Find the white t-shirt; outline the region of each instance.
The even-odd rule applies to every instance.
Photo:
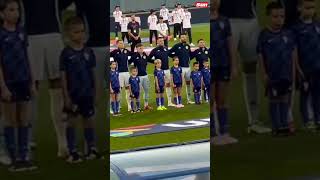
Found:
[[[122,11],[114,11],[113,14],[114,19],[115,17],[115,22],[120,22],[122,18]]]
[[[164,19],[165,21],[169,19],[169,10],[166,8],[162,9],[160,11],[160,17],[161,15],[163,17],[163,21]]]
[[[175,11],[172,11],[173,24],[180,23],[182,22],[182,19],[180,13],[178,11],[174,10]]]
[[[129,18],[128,17],[124,17],[123,19],[122,17],[120,22],[121,28],[121,32],[128,32],[128,31],[127,27],[129,22]]]
[[[184,13],[184,9],[182,8],[179,9],[179,7],[177,10],[181,17],[183,17]]]
[[[185,12],[183,16],[183,28],[191,28],[191,13],[189,12]]]
[[[150,15],[148,18],[149,30],[157,30],[157,20],[158,20],[156,15]]]
[[[157,31],[162,33],[159,33],[159,37],[163,37],[163,35],[167,35],[168,28],[166,23],[158,23],[157,26]]]

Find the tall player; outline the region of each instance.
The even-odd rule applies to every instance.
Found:
[[[129,22],[128,27],[128,33],[131,39],[130,38],[131,44],[131,52],[134,52],[135,48],[136,45],[140,43],[141,43],[140,31],[141,33],[140,23],[136,21],[135,15],[132,15],[131,18],[131,22]]]
[[[160,37],[157,42],[158,46],[152,50],[151,51],[149,55],[149,58],[153,60],[160,59],[161,61],[161,69],[164,70],[165,76],[165,82],[166,86],[165,88],[168,102],[168,106],[174,107],[175,106],[172,102],[172,94],[170,82],[171,80],[170,70],[169,63],[169,53],[168,46],[167,48],[164,44],[164,39]]]
[[[169,20],[169,10],[167,9],[165,4],[162,4],[161,6],[160,13],[160,17],[163,17],[163,22],[167,24],[168,30],[168,34],[170,37],[170,33]]]
[[[115,18],[115,39],[118,40],[118,32],[122,31],[121,30],[120,21],[121,23],[122,15],[122,11],[120,10],[120,6],[116,5],[118,6],[115,6],[115,9],[113,13],[113,17]]]
[[[182,34],[180,38],[180,43],[175,44],[169,51],[170,51],[169,56],[172,57],[177,56],[179,60],[179,65],[182,69],[182,76],[183,76],[186,83],[186,87],[187,99],[188,104],[194,104],[193,100],[192,102],[191,99],[191,94],[190,79],[190,75],[191,71],[189,63],[190,63],[191,48],[189,44],[187,43],[185,34]]]
[[[124,15],[123,15],[120,22],[121,28],[122,39],[124,42],[126,37],[128,43],[130,44],[130,40],[128,32],[128,28],[127,27],[129,22],[129,18]]]
[[[150,35],[149,33],[149,39],[150,45],[152,48],[153,44],[152,46],[153,41],[152,40],[153,36],[154,36],[156,40],[158,37],[157,27],[157,23],[158,19],[154,10],[152,10],[154,9],[150,10],[150,16],[149,14],[148,18],[147,22],[148,20],[149,31]]]
[[[179,36],[180,38],[181,32],[181,28],[182,18],[180,13],[177,8],[177,5],[174,10],[172,12],[172,21],[174,25],[174,41],[176,41]]]
[[[196,58],[196,61],[199,62],[199,66],[200,70],[202,70],[204,66],[203,63],[204,65],[204,60],[208,60],[209,56],[209,49],[206,47],[204,39],[199,39],[198,42],[198,49],[197,49],[191,53],[191,59]]]
[[[184,10],[184,12],[182,18],[183,19],[182,23],[183,21],[182,25],[183,31],[184,34],[188,34],[189,42],[190,46],[194,46],[193,42],[192,44],[192,39],[191,24],[191,11],[190,13],[186,7]]]
[[[160,16],[159,19],[159,23],[157,25],[157,29],[159,36],[160,37],[164,39],[164,44],[167,48],[168,46],[168,29],[169,29],[166,23],[164,23],[163,19],[164,18]]]

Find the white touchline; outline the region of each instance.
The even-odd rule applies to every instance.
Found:
[[[209,124],[208,122],[194,120],[190,121],[186,121],[182,123],[186,123],[184,124],[176,124],[174,123],[162,124],[162,126],[172,127],[181,128],[188,127],[192,127],[203,126]]]

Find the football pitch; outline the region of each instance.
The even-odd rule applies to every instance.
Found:
[[[141,113],[133,114],[127,111],[127,104],[124,97],[126,95],[123,93],[121,114],[123,115],[119,117],[111,117],[110,129],[122,128],[136,126],[151,124],[158,124],[183,120],[189,120],[201,118],[209,118],[209,104],[205,103],[201,105],[186,105],[186,99],[185,86],[182,90],[183,95],[182,98],[185,107],[181,109],[177,109],[170,106],[167,111],[157,111],[156,109],[154,83],[153,73],[154,67],[151,63],[148,66],[148,71],[151,87],[149,92],[151,105],[154,109],[150,111],[145,111]],[[126,138],[120,138],[110,137],[110,150],[123,150],[142,147],[166,144],[186,142],[203,139],[209,139],[209,128],[197,128],[199,129],[185,130],[174,132],[157,134],[138,137]],[[203,38],[209,46],[210,28],[208,23],[206,24],[194,24],[192,29],[194,45],[198,39]],[[148,33],[145,29],[142,33],[142,37],[148,37]],[[171,48],[175,42],[173,40],[168,44]],[[166,95],[165,96],[165,104],[167,104]],[[149,43],[145,43],[145,46],[149,46]],[[142,106],[144,101],[141,98]],[[189,64],[193,64],[194,60]],[[141,95],[143,98],[143,91]]]
[[[254,180],[287,180],[294,179],[298,177],[320,177],[320,168],[319,164],[320,160],[319,152],[320,148],[320,133],[315,133],[305,132],[301,130],[301,116],[299,112],[299,102],[298,98],[295,99],[294,116],[294,120],[298,131],[295,136],[284,138],[273,138],[270,134],[262,135],[248,135],[246,131],[248,120],[243,96],[242,79],[240,76],[232,82],[229,99],[230,105],[230,114],[231,134],[235,137],[239,139],[239,143],[234,145],[221,147],[212,147],[212,164],[211,162],[212,171],[215,180],[231,180],[235,179]],[[260,112],[260,118],[270,126],[270,123],[266,98],[262,96],[264,92],[261,87],[260,92],[261,107]],[[263,10],[267,1],[263,0],[258,2],[258,9]],[[262,13],[259,13],[262,23],[266,20]],[[317,9],[319,13],[320,8]]]

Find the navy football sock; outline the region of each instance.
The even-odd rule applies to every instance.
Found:
[[[182,104],[182,97],[180,96],[178,96],[178,104]]]
[[[21,126],[23,127],[18,127],[18,148],[19,156],[21,159],[21,160],[25,161],[27,157],[28,153],[28,142],[29,130],[28,126]]]
[[[228,112],[226,108],[219,108],[218,110],[217,108],[217,113],[218,117],[220,134],[223,135],[228,133],[228,128],[229,124],[228,123]]]
[[[111,102],[112,111],[115,113],[117,112],[116,109],[115,102]]]
[[[73,153],[76,152],[76,148],[75,135],[76,137],[75,132],[75,128],[71,127],[67,127],[66,130],[66,134],[67,144],[69,151],[69,153]]]
[[[160,99],[158,98],[156,98],[156,102],[158,107],[161,106],[160,101]]]
[[[302,119],[305,126],[310,120],[309,117],[308,108],[309,110],[309,105],[308,103],[309,99],[309,95],[308,93],[303,91],[302,89],[300,92],[300,109],[302,117]]]
[[[278,130],[280,126],[280,116],[279,103],[275,102],[270,102],[269,105],[270,117],[272,122],[272,126],[274,130]]]
[[[161,106],[164,106],[164,97],[161,97]]]
[[[176,104],[177,106],[178,104],[178,98],[176,97],[174,97],[174,101]]]
[[[15,133],[15,129],[11,126],[8,126],[4,128],[4,136],[7,149],[10,157],[12,161],[15,161],[16,157],[15,155],[16,151]]]
[[[92,128],[85,128],[84,131],[84,135],[86,142],[88,150],[90,150],[95,147],[95,138],[94,129]]]
[[[137,109],[140,109],[140,101],[137,101],[136,103]]]
[[[134,111],[134,102],[132,101],[130,102],[131,106],[131,110]]]
[[[117,101],[115,103],[115,107],[117,114],[119,111],[120,103],[121,102]]]
[[[289,107],[289,103],[285,102],[281,102],[280,104],[279,102],[280,116],[281,128],[288,128],[288,121]]]

